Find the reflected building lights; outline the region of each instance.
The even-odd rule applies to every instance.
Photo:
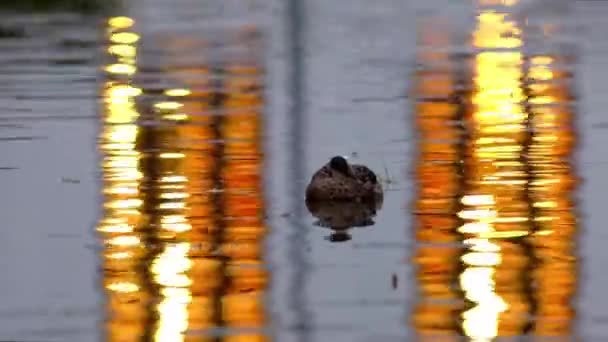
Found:
[[[525,303],[529,300],[519,291],[502,288],[498,273],[503,271],[507,262],[503,253],[506,243],[494,238],[489,238],[493,232],[499,231],[509,237],[512,228],[508,225],[499,225],[499,220],[508,216],[518,222],[530,216],[524,195],[527,183],[523,156],[525,148],[527,114],[523,106],[524,94],[521,82],[523,75],[523,63],[521,32],[516,23],[508,18],[508,14],[492,10],[480,11],[477,26],[473,36],[473,45],[480,50],[473,58],[473,78],[471,102],[472,114],[466,118],[472,126],[471,142],[466,148],[465,169],[473,171],[466,175],[466,189],[462,199],[463,207],[459,214],[467,230],[460,229],[464,234],[467,247],[461,258],[464,267],[460,275],[460,285],[468,302],[472,306],[462,312],[463,333],[474,341],[485,341],[503,335],[508,336],[521,333],[527,315],[519,310],[530,304],[513,306],[514,301]],[[510,266],[509,272],[524,271]],[[526,234],[530,233],[529,229],[522,227]],[[497,48],[506,49],[501,51],[489,50]],[[511,250],[521,252],[521,248]],[[497,166],[496,161],[504,162]]]
[[[216,341],[210,329],[240,327],[261,329],[265,324],[263,296],[267,281],[261,247],[266,229],[263,212],[261,132],[262,128],[262,70],[254,63],[224,63],[221,71],[203,58],[199,66],[189,65],[189,77],[185,80],[178,60],[166,59],[165,78],[181,86],[158,91],[135,87],[132,80],[138,73],[138,64],[145,65],[146,59],[137,55],[137,44],[144,44],[140,36],[131,31],[135,21],[127,17],[115,17],[108,21],[108,59],[103,99],[103,126],[99,146],[103,153],[104,215],[97,228],[105,243],[103,280],[107,298],[107,341]],[[265,332],[233,333],[228,330],[230,335],[220,339],[244,341],[267,341]],[[200,38],[183,36],[179,41],[170,40],[164,48],[177,50],[189,39],[200,45]]]
[[[576,290],[577,263],[574,243],[577,224],[573,191],[576,185],[576,180],[571,159],[574,147],[573,123],[574,103],[571,94],[572,81],[567,72],[563,72],[565,56],[536,55],[529,58],[528,92],[531,99],[541,97],[543,101],[531,101],[530,110],[534,117],[531,124],[536,133],[531,140],[529,151],[530,171],[533,175],[530,186],[530,198],[533,204],[535,224],[538,229],[532,241],[535,248],[538,266],[532,273],[537,286],[536,307],[536,323],[533,330],[534,334],[540,336],[567,336],[574,333],[574,310],[571,302]]]
[[[262,246],[266,231],[264,216],[264,194],[262,190],[263,153],[262,146],[263,72],[253,57],[226,63],[224,69],[226,77],[223,83],[223,88],[226,94],[224,106],[226,110],[222,120],[220,130],[225,143],[223,153],[224,167],[220,176],[224,184],[223,201],[224,230],[221,246],[224,255],[229,257],[226,272],[228,286],[222,301],[223,319],[227,327],[242,328],[256,328],[253,332],[236,337],[240,341],[269,341],[264,332],[259,331],[266,323],[264,305],[264,291],[268,282],[263,260]],[[254,39],[245,41],[237,34],[237,43],[246,47],[256,53],[259,42]]]
[[[458,195],[462,190],[462,167],[458,141],[461,135],[458,125],[453,125],[464,115],[459,107],[452,99],[460,78],[456,71],[456,65],[445,48],[453,43],[453,38],[444,32],[450,32],[448,22],[438,19],[425,22],[419,31],[419,48],[417,58],[424,65],[415,75],[415,95],[417,99],[415,106],[415,117],[418,136],[418,152],[416,170],[418,185],[414,210],[416,214],[414,218],[416,239],[420,244],[413,257],[416,265],[420,299],[413,311],[413,321],[419,340],[423,340],[427,337],[434,339],[438,335],[445,339],[459,334],[458,321],[454,317],[461,308],[458,292],[453,285],[460,264],[454,262],[460,254],[456,229],[462,220],[455,214],[459,205]]]
[[[145,223],[142,213],[142,200],[140,192],[140,184],[143,176],[139,168],[141,153],[135,148],[140,128],[134,122],[140,117],[136,107],[136,97],[141,94],[141,90],[132,86],[129,72],[125,75],[120,68],[106,68],[107,75],[103,90],[102,128],[99,143],[102,154],[103,186],[104,203],[103,216],[97,228],[105,243],[103,254],[103,276],[107,301],[107,317],[113,317],[107,320],[107,341],[135,341],[144,335],[145,327],[149,314],[146,308],[151,297],[145,290],[146,280],[139,270],[139,264],[145,259],[146,253],[145,247],[142,243],[142,233]],[[132,44],[121,44],[119,49],[110,37],[108,49],[112,65],[122,65],[126,68],[135,70],[136,46]],[[128,32],[133,22],[130,18],[118,17],[109,20],[108,37]]]
[[[486,1],[480,3],[477,25],[472,35],[472,43],[476,51],[472,56],[451,57],[445,48],[453,43],[445,28],[442,35],[437,22],[430,28],[417,58],[425,65],[416,73],[416,117],[420,141],[417,171],[418,191],[416,202],[416,236],[421,245],[415,255],[421,299],[414,312],[414,324],[420,336],[463,335],[474,341],[490,341],[499,337],[520,336],[529,333],[540,336],[573,336],[573,312],[571,300],[576,292],[576,261],[573,241],[576,231],[575,203],[572,196],[576,181],[570,161],[574,146],[573,107],[571,72],[565,69],[567,56],[523,54],[523,31],[511,17],[507,8],[517,2]],[[465,125],[452,124],[459,121]]]

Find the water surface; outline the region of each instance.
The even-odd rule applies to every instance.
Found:
[[[539,11],[538,1],[510,8],[497,1],[473,8],[432,2],[354,1],[347,7],[318,0],[305,1],[292,9],[290,2],[225,2],[223,6],[186,1],[171,2],[137,0],[109,15],[4,13],[0,43],[0,119],[2,206],[4,248],[0,339],[29,341],[260,340],[292,341],[455,340],[462,335],[473,341],[525,336],[596,340],[604,336],[602,203],[602,120],[603,21],[604,3],[572,4],[568,21],[563,10]],[[338,231],[319,225],[303,202],[303,190],[312,173],[336,153],[376,170],[385,187],[385,201],[366,225]],[[365,212],[360,208],[324,208],[326,213]],[[594,30],[572,30],[583,18]]]

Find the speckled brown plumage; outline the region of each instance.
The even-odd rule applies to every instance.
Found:
[[[348,165],[343,157],[334,157],[330,163],[328,163],[315,172],[306,190],[306,196],[307,200],[355,200],[359,201],[368,200],[373,200],[382,196],[382,188],[375,175],[370,169],[363,165]],[[345,164],[340,165],[343,170],[332,166],[332,162],[336,159]]]

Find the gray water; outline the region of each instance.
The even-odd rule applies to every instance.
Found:
[[[445,246],[444,236],[430,237],[421,233],[420,212],[424,129],[414,126],[417,113],[414,65],[426,61],[416,57],[422,14],[440,14],[447,9],[442,2],[352,1],[346,6],[319,0],[304,1],[292,12],[288,2],[227,2],[222,9],[194,1],[141,1],[129,1],[129,6],[110,16],[69,13],[2,14],[2,24],[15,32],[0,39],[0,131],[2,204],[0,211],[6,229],[2,230],[0,340],[53,341],[228,340],[228,336],[250,341],[369,341],[456,340],[463,330],[464,291],[457,283],[462,245]],[[603,275],[602,190],[604,185],[601,147],[607,124],[602,115],[606,47],[602,39],[608,30],[604,19],[608,5],[598,1],[581,1],[572,6],[568,19],[583,24],[575,39],[564,33],[564,42],[579,42],[572,89],[576,96],[576,132],[556,136],[577,141],[574,172],[563,179],[583,179],[572,193],[576,207],[563,207],[578,220],[573,233],[537,249],[548,256],[545,269],[526,258],[527,270],[496,268],[497,290],[514,310],[500,317],[499,336],[553,336],[558,340],[602,340],[606,335],[602,290],[607,280]],[[376,170],[385,187],[385,199],[371,226],[350,228],[347,241],[332,242],[332,230],[319,226],[304,205],[303,190],[314,171],[336,153]],[[136,60],[107,52],[112,43],[108,18],[125,16],[135,21],[116,30],[137,35],[137,42],[123,44],[136,49]],[[525,12],[557,25],[564,20],[564,12],[540,11],[531,5]],[[110,73],[113,63],[138,67],[133,74]],[[541,298],[550,298],[546,313],[534,309]],[[171,89],[188,89],[188,96],[169,95]],[[439,167],[432,166],[426,177],[441,177]],[[540,272],[536,282],[516,278]],[[576,290],[561,297],[567,282]],[[439,260],[424,272],[424,260]],[[571,248],[562,248],[569,240],[578,242]],[[451,230],[446,239],[461,238]]]

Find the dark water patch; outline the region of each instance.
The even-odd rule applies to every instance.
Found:
[[[86,66],[82,67],[66,68],[53,68],[48,65],[43,65],[38,64],[26,66],[23,65],[2,69],[0,73],[4,76],[4,79],[0,81],[0,84],[11,84],[16,86],[29,83],[34,86],[55,85],[61,85],[67,83],[89,83],[94,82],[98,79],[94,77],[95,73],[94,70],[88,70]],[[63,83],[60,78],[55,79],[52,77],[58,75],[64,76]],[[43,76],[47,77],[29,78],[30,75]],[[36,79],[36,84],[31,84],[30,80]],[[14,77],[16,76],[25,76],[23,77]]]
[[[0,67],[5,66],[10,66],[19,65],[16,70],[2,70],[2,74],[13,75],[21,68],[32,66],[40,66],[47,65],[51,66],[72,65],[80,65],[90,63],[94,61],[94,56],[89,56],[83,57],[79,56],[75,57],[65,56],[46,56],[44,57],[31,57],[26,59],[21,57],[6,58],[0,59]],[[47,72],[53,72],[59,74],[61,74],[59,70],[47,70]]]
[[[98,97],[93,93],[82,94],[64,94],[42,95],[37,95],[33,94],[29,95],[15,95],[14,98],[18,100],[26,100],[29,102],[39,101],[44,103],[50,101],[73,100],[80,100],[88,98],[94,99]]]
[[[93,116],[83,115],[50,115],[30,116],[20,115],[18,116],[0,117],[0,121],[40,121],[38,120],[47,121],[62,121],[85,120],[89,120],[99,118],[93,114]],[[34,110],[28,109],[23,109],[23,111],[31,112]]]
[[[85,65],[93,62],[93,59],[75,58],[70,59],[66,58],[61,58],[63,59],[56,59],[50,60],[47,62],[51,65]]]
[[[31,129],[31,126],[24,125],[20,124],[16,124],[10,123],[12,124],[0,124],[0,129]],[[5,109],[0,109],[1,110],[7,110]],[[9,110],[11,110],[10,108]]]
[[[264,335],[269,333],[268,329],[250,328],[245,327],[239,328],[226,328],[218,327],[220,328],[203,329],[197,330],[191,329],[186,331],[185,336],[198,336],[221,337],[226,337],[239,338],[239,336],[243,336],[243,338],[247,338],[244,336],[257,335]]]
[[[8,113],[30,113],[34,111],[30,108],[0,108],[0,110],[1,110]],[[10,121],[11,120],[10,117],[6,120]],[[1,121],[3,119],[1,118],[0,118]]]
[[[409,96],[405,95],[394,95],[396,96],[386,97],[368,97],[354,98],[353,97],[352,102],[357,103],[369,103],[378,102],[383,103],[395,101],[399,101],[407,98]]]
[[[64,49],[75,49],[79,50],[81,49],[85,50],[90,49],[97,49],[98,42],[93,40],[87,40],[74,37],[75,38],[71,38],[63,38],[58,41],[58,46]]]
[[[80,184],[81,182],[81,180],[77,178],[69,177],[62,177],[61,180],[62,183],[69,184]]]
[[[13,137],[0,137],[0,142],[23,141],[27,141],[42,140],[48,140],[48,136],[15,136]]]
[[[115,8],[120,2],[116,0],[34,0],[21,0],[19,1],[4,1],[0,3],[0,10],[7,11],[15,11],[25,13],[32,12],[51,12],[70,11],[93,14],[98,13],[107,12]]]
[[[24,28],[20,27],[12,26],[1,26],[0,24],[0,39],[13,38],[23,38],[26,36],[26,32]]]

